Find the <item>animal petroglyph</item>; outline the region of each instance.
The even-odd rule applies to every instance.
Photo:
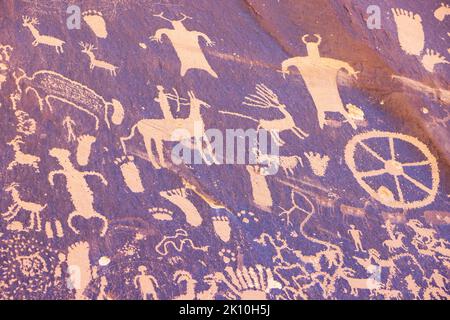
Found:
[[[21,149],[21,145],[25,144],[21,136],[17,136],[7,143],[9,145],[13,147],[14,153],[14,161],[10,162],[7,168],[8,170],[12,170],[15,167],[19,165],[30,166],[34,168],[39,173],[39,163],[41,159],[34,155],[24,153]]]
[[[194,93],[190,90],[189,94],[190,100],[190,114],[188,118],[183,119],[179,118],[173,119],[144,119],[139,121],[131,128],[131,132],[129,136],[120,138],[124,152],[127,150],[125,142],[133,138],[137,129],[143,138],[149,160],[155,169],[159,169],[166,166],[163,150],[163,142],[167,141],[188,143],[193,138],[198,142],[193,145],[202,146],[202,142],[205,142],[207,151],[211,155],[213,154],[211,146],[208,139],[204,139],[205,135],[205,131],[203,119],[201,112],[202,107],[210,108],[210,105],[196,97]],[[158,160],[155,157],[152,148],[152,143],[155,143]],[[203,150],[199,150],[204,158],[206,156]],[[210,159],[205,159],[208,163]]]
[[[422,19],[419,14],[414,13],[403,9],[395,8],[391,9],[394,19],[397,28],[398,40],[403,51],[407,53],[407,54],[419,56],[422,52],[424,48],[425,40],[425,35],[422,24]]]
[[[354,136],[348,143],[345,149],[345,161],[356,179],[363,189],[375,199],[385,205],[390,207],[407,209],[418,208],[425,206],[433,202],[437,193],[439,182],[439,172],[437,162],[434,156],[432,155],[427,146],[414,137],[398,133],[376,131],[372,131]],[[397,155],[395,149],[395,141],[397,141],[410,144],[423,154],[423,158],[417,161],[403,163],[397,160]],[[393,192],[386,186],[372,187],[369,181],[371,177],[381,176],[386,174],[392,176],[395,181],[395,186],[397,197],[395,197]],[[401,186],[402,182],[400,178],[404,179],[415,186],[421,192],[426,194],[423,198],[410,201],[406,200],[406,197]],[[411,175],[404,170],[413,167],[424,168],[431,173],[431,186],[429,186],[411,176]],[[362,159],[369,157],[379,161],[382,167],[370,170],[360,170],[360,164],[356,164],[356,154],[363,152],[364,157]],[[385,158],[370,147],[371,140],[388,142],[389,148],[389,156]]]
[[[196,31],[190,31],[184,26],[183,21],[191,18],[183,14],[183,18],[178,20],[172,20],[165,18],[163,12],[155,16],[171,23],[173,28],[174,29],[166,29],[168,28],[158,29],[155,33],[155,35],[150,37],[150,40],[162,43],[162,36],[166,35],[169,39],[176,52],[181,63],[181,68],[180,73],[183,78],[190,69],[197,69],[207,71],[214,79],[219,77],[209,64],[200,46],[199,41],[202,37],[206,42],[206,46],[213,46],[214,42],[204,33]]]
[[[96,10],[88,10],[82,13],[82,15],[83,19],[90,28],[98,38],[103,38],[101,39],[107,38],[108,34],[105,21],[101,12]]]
[[[4,190],[11,194],[12,201],[12,205],[8,207],[8,211],[1,214],[2,218],[8,221],[12,220],[17,216],[19,212],[24,211],[29,212],[29,225],[26,230],[31,230],[42,231],[42,227],[41,212],[48,206],[36,203],[23,200],[18,189],[19,185],[16,183],[12,183]]]
[[[431,49],[426,49],[421,61],[425,69],[429,72],[433,73],[435,70],[435,65],[440,64],[450,64],[444,57],[435,51]]]
[[[328,167],[328,163],[330,159],[327,155],[323,155],[323,156],[318,153],[310,152],[306,153],[305,151],[304,156],[308,159],[310,166],[313,171],[314,174],[321,177],[325,176],[326,171]]]
[[[155,248],[156,252],[163,256],[167,256],[169,253],[169,248],[171,247],[178,253],[182,252],[187,245],[191,245],[190,246],[192,250],[199,250],[204,252],[208,252],[209,246],[196,246],[193,242],[189,237],[187,232],[183,229],[177,229],[173,236],[164,236],[162,240],[157,244]]]
[[[55,37],[45,35],[41,35],[39,31],[36,27],[39,23],[38,18],[31,18],[23,15],[22,19],[23,21],[22,26],[29,29],[32,34],[34,38],[32,45],[35,46],[42,44],[50,46],[55,47],[57,54],[63,53],[63,46],[65,42]]]
[[[269,109],[270,108],[276,109],[282,113],[283,117],[284,118],[271,120],[259,119],[237,113],[222,111],[218,111],[221,113],[248,119],[258,123],[257,130],[263,129],[269,132],[277,145],[284,145],[285,142],[279,137],[279,132],[289,131],[295,134],[298,138],[302,140],[309,136],[309,135],[299,128],[297,126],[292,116],[287,109],[286,105],[281,103],[277,95],[273,91],[263,84],[258,84],[256,87],[256,94],[252,94],[246,97],[243,104],[252,107]]]
[[[66,179],[66,186],[71,198],[72,203],[74,207],[74,211],[68,215],[68,226],[77,234],[81,233],[73,224],[73,219],[78,216],[88,220],[93,218],[100,219],[104,223],[100,233],[101,237],[105,235],[108,228],[108,220],[96,211],[93,206],[94,202],[94,195],[86,180],[86,176],[93,176],[98,177],[105,186],[108,184],[104,177],[100,173],[89,171],[78,171],[73,165],[70,159],[71,154],[68,150],[56,148],[54,148],[49,151],[49,155],[57,160],[62,169],[51,171],[48,176],[49,183],[54,187],[54,175],[63,175]]]
[[[110,128],[109,109],[112,108],[111,120],[113,124],[120,125],[124,118],[124,109],[119,101],[113,98],[111,102],[105,101],[103,97],[99,95],[91,89],[75,81],[69,79],[56,72],[48,70],[42,70],[35,72],[30,78],[23,72],[21,76],[16,76],[16,86],[22,93],[22,86],[26,93],[31,90],[35,93],[38,100],[40,110],[43,111],[45,105],[49,111],[53,110],[52,100],[56,100],[81,111],[87,114],[95,119],[95,130],[98,130],[100,118],[104,120],[108,128]]]
[[[383,246],[387,247],[390,253],[394,253],[396,250],[401,249],[407,250],[407,247],[404,245],[403,240],[405,237],[404,233],[399,232],[395,232],[395,225],[393,225],[389,219],[385,223],[385,227],[390,239],[383,241]]]
[[[81,42],[80,42],[80,46],[82,47],[82,53],[84,53],[89,57],[90,63],[90,68],[91,72],[95,67],[109,71],[111,76],[116,76],[116,69],[119,68],[115,66],[110,63],[97,59],[93,51],[98,49],[92,44]]]
[[[317,42],[307,42],[307,34],[301,38],[307,48],[308,55],[305,57],[293,57],[282,62],[282,70],[283,76],[289,73],[289,68],[294,67],[298,69],[303,78],[307,88],[314,102],[316,108],[320,128],[323,129],[326,122],[325,112],[336,112],[342,114],[353,129],[357,128],[355,123],[349,112],[345,109],[340,96],[337,84],[337,78],[340,70],[346,70],[350,76],[356,77],[357,73],[348,63],[338,60],[330,58],[320,57],[319,46],[322,40],[319,35],[315,35],[318,40]]]

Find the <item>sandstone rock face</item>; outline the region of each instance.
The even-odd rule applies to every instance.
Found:
[[[449,243],[449,106],[449,6],[436,1],[363,1],[287,0],[167,1],[127,0],[81,1],[77,4],[56,0],[0,1],[0,169],[0,299],[351,299],[448,299]]]

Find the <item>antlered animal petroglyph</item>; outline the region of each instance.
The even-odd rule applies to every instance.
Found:
[[[109,71],[112,76],[116,76],[116,71],[117,67],[108,62],[97,59],[93,51],[98,49],[92,44],[81,42],[80,41],[80,46],[82,47],[82,53],[84,53],[89,57],[90,63],[90,71],[94,70],[95,67]]]
[[[41,35],[39,31],[36,27],[39,23],[38,19],[36,18],[32,18],[25,16],[22,17],[23,21],[23,27],[25,27],[29,29],[33,36],[35,40],[32,42],[33,46],[37,46],[40,44],[44,44],[50,46],[55,47],[56,51],[58,54],[63,53],[63,46],[65,42],[55,37],[45,35]]]

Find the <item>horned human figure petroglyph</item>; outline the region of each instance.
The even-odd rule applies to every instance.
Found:
[[[302,36],[302,40],[307,48],[308,55],[304,57],[295,57],[282,61],[282,70],[283,76],[289,73],[289,67],[296,67],[299,71],[303,78],[307,88],[313,99],[316,108],[320,128],[323,129],[326,121],[325,112],[336,112],[342,114],[353,129],[357,128],[355,123],[352,117],[344,106],[338,90],[337,79],[340,70],[346,70],[350,76],[356,77],[357,72],[346,62],[330,58],[325,58],[320,56],[319,48],[322,38],[316,34],[317,42],[307,41],[307,35]]]
[[[166,166],[163,150],[163,142],[168,141],[174,141],[186,143],[193,138],[196,141],[195,146],[202,146],[202,142],[205,142],[207,153],[213,157],[213,161],[218,162],[213,156],[212,147],[205,135],[204,121],[201,112],[201,107],[210,108],[211,106],[205,102],[197,98],[193,92],[189,90],[190,103],[190,113],[189,117],[184,119],[180,118],[172,119],[144,119],[139,121],[131,128],[131,132],[129,136],[120,138],[123,149],[126,155],[126,147],[125,142],[133,138],[136,130],[142,135],[149,160],[156,170]],[[156,150],[158,157],[157,161],[155,157],[152,148],[152,143],[156,144]],[[207,156],[203,150],[199,150],[202,156]],[[209,163],[209,159],[205,158],[205,161]]]
[[[162,36],[165,35],[169,38],[176,52],[181,63],[181,70],[180,72],[181,76],[185,76],[188,70],[193,69],[199,69],[207,72],[215,78],[219,77],[209,64],[199,44],[199,39],[202,38],[206,41],[206,46],[213,46],[214,42],[205,34],[200,32],[187,30],[183,23],[187,19],[191,19],[191,18],[183,14],[183,18],[179,20],[171,20],[164,17],[164,13],[162,12],[154,16],[158,17],[171,23],[173,28],[174,29],[166,29],[168,28],[158,29],[155,33],[155,35],[150,37],[150,41],[162,42]]]
[[[21,210],[29,212],[30,216],[30,222],[29,226],[26,230],[34,230],[35,227],[37,232],[42,230],[41,222],[41,218],[40,214],[48,205],[42,205],[35,203],[23,200],[18,189],[19,185],[16,183],[12,183],[4,190],[11,194],[13,204],[9,207],[7,213],[1,213],[1,216],[7,221],[14,219]]]
[[[103,69],[109,71],[112,76],[116,76],[116,71],[117,67],[107,62],[100,60],[99,60],[95,57],[94,50],[98,50],[95,48],[93,44],[86,43],[82,42],[80,42],[80,46],[82,47],[82,53],[84,53],[89,57],[90,63],[90,70],[92,71],[95,67]]]
[[[39,23],[38,19],[25,16],[22,17],[23,21],[23,27],[25,27],[29,29],[33,36],[35,40],[32,42],[33,46],[37,46],[40,44],[44,44],[46,45],[55,47],[56,51],[58,54],[63,53],[63,46],[65,42],[55,37],[45,35],[41,35],[37,28],[36,27]]]
[[[51,171],[48,176],[49,183],[54,187],[54,181],[53,179],[55,175],[64,175],[66,178],[66,183],[67,189],[70,195],[74,210],[68,217],[68,225],[76,234],[80,234],[80,232],[73,224],[73,218],[79,216],[88,220],[94,218],[99,219],[104,223],[100,233],[101,237],[105,235],[108,227],[108,220],[102,215],[95,211],[93,206],[94,202],[94,198],[93,193],[88,184],[86,178],[88,176],[93,176],[98,177],[105,186],[108,184],[104,177],[100,173],[89,171],[83,172],[75,169],[70,159],[71,154],[68,150],[56,148],[52,148],[49,152],[49,155],[55,158],[59,164],[63,169]]]
[[[109,103],[101,96],[88,87],[67,78],[56,72],[48,70],[41,70],[36,72],[29,78],[23,70],[20,70],[22,74],[18,76],[14,75],[16,81],[16,85],[21,95],[23,86],[25,93],[31,91],[35,93],[38,100],[40,111],[44,111],[44,105],[53,112],[53,106],[52,101],[55,100],[79,110],[87,114],[95,119],[95,130],[99,129],[99,118],[103,118],[108,128],[110,128],[110,117],[113,124],[120,125],[124,118],[124,108],[118,100],[113,99]],[[112,115],[108,115],[110,108],[113,110]]]

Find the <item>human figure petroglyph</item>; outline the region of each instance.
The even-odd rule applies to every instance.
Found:
[[[56,100],[81,111],[87,114],[95,119],[95,130],[98,130],[100,118],[104,120],[108,128],[110,128],[110,117],[113,124],[120,125],[124,118],[124,108],[118,100],[113,99],[109,103],[101,96],[88,87],[67,78],[56,72],[48,70],[42,70],[35,72],[30,78],[22,69],[20,75],[15,74],[16,86],[21,95],[24,88],[26,94],[30,91],[34,92],[38,100],[40,112],[44,111],[44,106],[52,112],[53,108],[52,100]],[[111,107],[113,111],[111,116],[108,114]]]
[[[100,232],[101,237],[105,235],[108,228],[108,220],[102,215],[95,210],[93,206],[94,202],[94,195],[86,180],[86,176],[93,176],[98,177],[105,186],[108,184],[105,178],[100,173],[91,171],[78,171],[73,165],[70,159],[71,154],[68,150],[57,148],[53,148],[49,150],[49,155],[57,160],[62,169],[51,171],[48,176],[49,183],[54,187],[54,181],[53,179],[55,175],[64,175],[66,179],[66,186],[71,198],[72,203],[74,207],[74,211],[70,213],[67,221],[69,226],[75,234],[80,234],[80,232],[73,224],[73,219],[78,216],[88,220],[94,218],[99,219],[103,222],[103,226]]]
[[[416,282],[411,274],[410,274],[404,278],[407,285],[407,288],[412,295],[413,295],[414,299],[420,299],[420,292],[421,288]]]
[[[207,153],[212,156],[212,147],[207,137],[205,139],[205,131],[203,117],[201,113],[202,106],[209,109],[210,105],[196,97],[193,91],[189,91],[190,103],[190,114],[188,118],[183,119],[179,118],[173,119],[144,119],[139,121],[131,128],[129,136],[120,138],[123,149],[126,155],[126,147],[125,142],[133,138],[137,129],[143,139],[149,160],[155,169],[160,169],[167,166],[164,157],[163,147],[163,142],[167,141],[187,143],[190,143],[191,139],[195,140],[194,146],[202,146],[202,142],[205,142]],[[152,147],[154,142],[159,160],[156,160]],[[199,150],[203,158],[206,156],[204,150]],[[209,162],[209,158],[204,160]]]
[[[347,144],[345,148],[345,160],[347,165],[362,188],[370,195],[378,201],[387,206],[395,208],[410,209],[416,209],[427,205],[433,202],[436,196],[439,184],[439,171],[436,159],[431,153],[426,145],[414,137],[398,133],[392,132],[371,131],[354,136]],[[399,143],[407,143],[411,145],[421,153],[421,157],[417,161],[407,162],[400,162],[396,153],[396,141]],[[355,161],[356,152],[364,152],[365,157],[369,157],[370,160],[378,160],[382,165],[382,169],[360,170],[361,165]],[[405,199],[400,178],[404,179],[415,186],[421,193],[426,195],[421,198],[410,201]],[[413,177],[405,170],[414,167],[431,172],[431,187]],[[385,174],[392,176],[395,181],[395,187],[396,195],[387,187],[383,185],[376,187],[370,178],[380,176]],[[375,141],[383,141],[389,151],[389,156],[382,155],[369,146]]]
[[[320,57],[319,46],[322,40],[321,36],[316,34],[317,42],[307,42],[308,35],[304,35],[302,38],[303,43],[306,45],[308,54],[306,57],[296,57],[287,59],[282,62],[282,70],[283,76],[288,73],[290,67],[297,67],[304,80],[308,90],[311,95],[317,110],[317,114],[320,128],[323,129],[326,121],[325,112],[336,112],[342,114],[353,129],[357,128],[353,119],[343,105],[339,92],[337,82],[338,72],[343,69],[347,71],[349,75],[356,78],[357,72],[347,63],[336,59]]]
[[[166,93],[164,87],[160,85],[157,86],[158,93],[157,97],[154,99],[160,106],[161,110],[163,113],[163,118],[166,119],[173,119],[174,117],[172,112],[171,109],[170,101],[176,101],[177,103],[177,112],[179,112],[181,108],[181,105],[189,105],[189,103],[187,99],[180,97],[176,89],[173,89],[174,94]]]
[[[24,142],[22,137],[18,135],[9,142],[7,144],[13,148],[14,152],[14,160],[8,164],[7,170],[11,170],[15,167],[19,165],[31,166],[33,168],[39,173],[39,164],[41,160],[40,157],[33,155],[25,153],[21,150],[21,146]]]
[[[356,251],[359,251],[364,252],[365,250],[363,249],[361,239],[362,233],[360,230],[356,229],[355,225],[350,225],[350,229],[347,231],[350,236],[352,237],[355,247]]]
[[[67,141],[69,142],[73,142],[77,140],[77,137],[75,133],[75,128],[76,124],[74,120],[69,116],[66,116],[63,121],[62,124],[67,133]]]
[[[102,12],[101,12],[97,10],[87,10],[82,13],[82,15],[83,19],[90,28],[98,38],[102,38],[103,39],[107,38],[108,34],[105,20],[104,20]]]
[[[159,287],[159,285],[157,280],[154,276],[147,274],[147,267],[142,265],[138,267],[139,275],[135,276],[133,281],[135,288],[140,290],[140,293],[143,300],[148,300],[149,298],[152,300],[158,300],[158,295],[155,289]]]
[[[281,103],[277,95],[273,91],[263,84],[258,84],[256,87],[256,94],[252,94],[246,97],[243,104],[247,106],[266,109],[273,108],[278,110],[283,116],[283,118],[270,120],[256,118],[238,113],[223,111],[219,111],[220,113],[239,117],[248,119],[258,123],[257,131],[262,129],[270,133],[272,138],[278,146],[285,145],[283,139],[279,136],[279,132],[289,131],[302,140],[309,136],[309,135],[297,126],[293,117],[287,109],[286,105]]]
[[[407,53],[407,54],[419,56],[422,52],[424,48],[425,40],[425,35],[422,24],[422,19],[419,14],[406,10],[398,8],[392,8],[391,11],[397,28],[398,40],[403,51]]]
[[[330,159],[327,155],[322,155],[318,153],[310,152],[306,153],[306,151],[304,154],[307,159],[314,174],[321,177],[325,176],[326,171],[328,167],[328,163]]]
[[[113,65],[110,63],[97,59],[93,51],[98,49],[92,44],[81,42],[80,42],[80,46],[82,47],[82,51],[81,52],[86,54],[89,58],[90,62],[90,68],[91,72],[95,67],[109,71],[110,75],[112,76],[116,76],[116,69],[118,69],[118,67]]]
[[[166,35],[169,39],[176,52],[181,63],[180,75],[184,77],[189,69],[197,69],[207,71],[214,79],[219,77],[209,64],[199,43],[200,38],[203,38],[206,42],[206,46],[212,46],[215,44],[206,34],[196,31],[191,31],[186,28],[183,23],[186,19],[192,19],[184,14],[181,15],[184,17],[179,20],[171,20],[164,17],[164,13],[162,11],[160,14],[154,15],[172,24],[173,29],[162,28],[156,31],[154,36],[149,37],[151,41],[155,41],[162,44],[162,36]]]
[[[12,183],[4,190],[10,193],[12,200],[12,205],[8,207],[8,211],[5,213],[1,213],[2,218],[8,221],[13,220],[21,210],[29,212],[30,219],[29,217],[30,223],[26,230],[31,230],[42,231],[42,226],[41,213],[47,206],[47,204],[43,205],[36,203],[28,201],[23,200],[18,189],[19,185],[16,183]]]
[[[435,230],[430,228],[426,228],[419,220],[415,219],[411,219],[405,224],[409,227],[414,230],[415,234],[412,239],[411,243],[416,249],[420,254],[433,257],[437,262],[441,258],[447,259],[450,258],[450,248],[449,250],[450,243],[445,239],[439,239]]]
[[[155,249],[160,255],[165,256],[169,254],[169,250],[170,246],[177,252],[181,252],[189,244],[192,250],[199,250],[204,252],[208,252],[209,246],[196,246],[193,242],[189,237],[187,231],[183,229],[177,229],[173,236],[164,236],[162,240],[156,245]]]
[[[41,35],[39,31],[36,27],[39,23],[38,18],[31,18],[23,15],[22,19],[23,21],[22,26],[28,28],[34,37],[33,46],[37,46],[40,44],[44,44],[50,46],[55,47],[57,54],[63,53],[63,46],[66,42],[54,37],[45,35]]]

